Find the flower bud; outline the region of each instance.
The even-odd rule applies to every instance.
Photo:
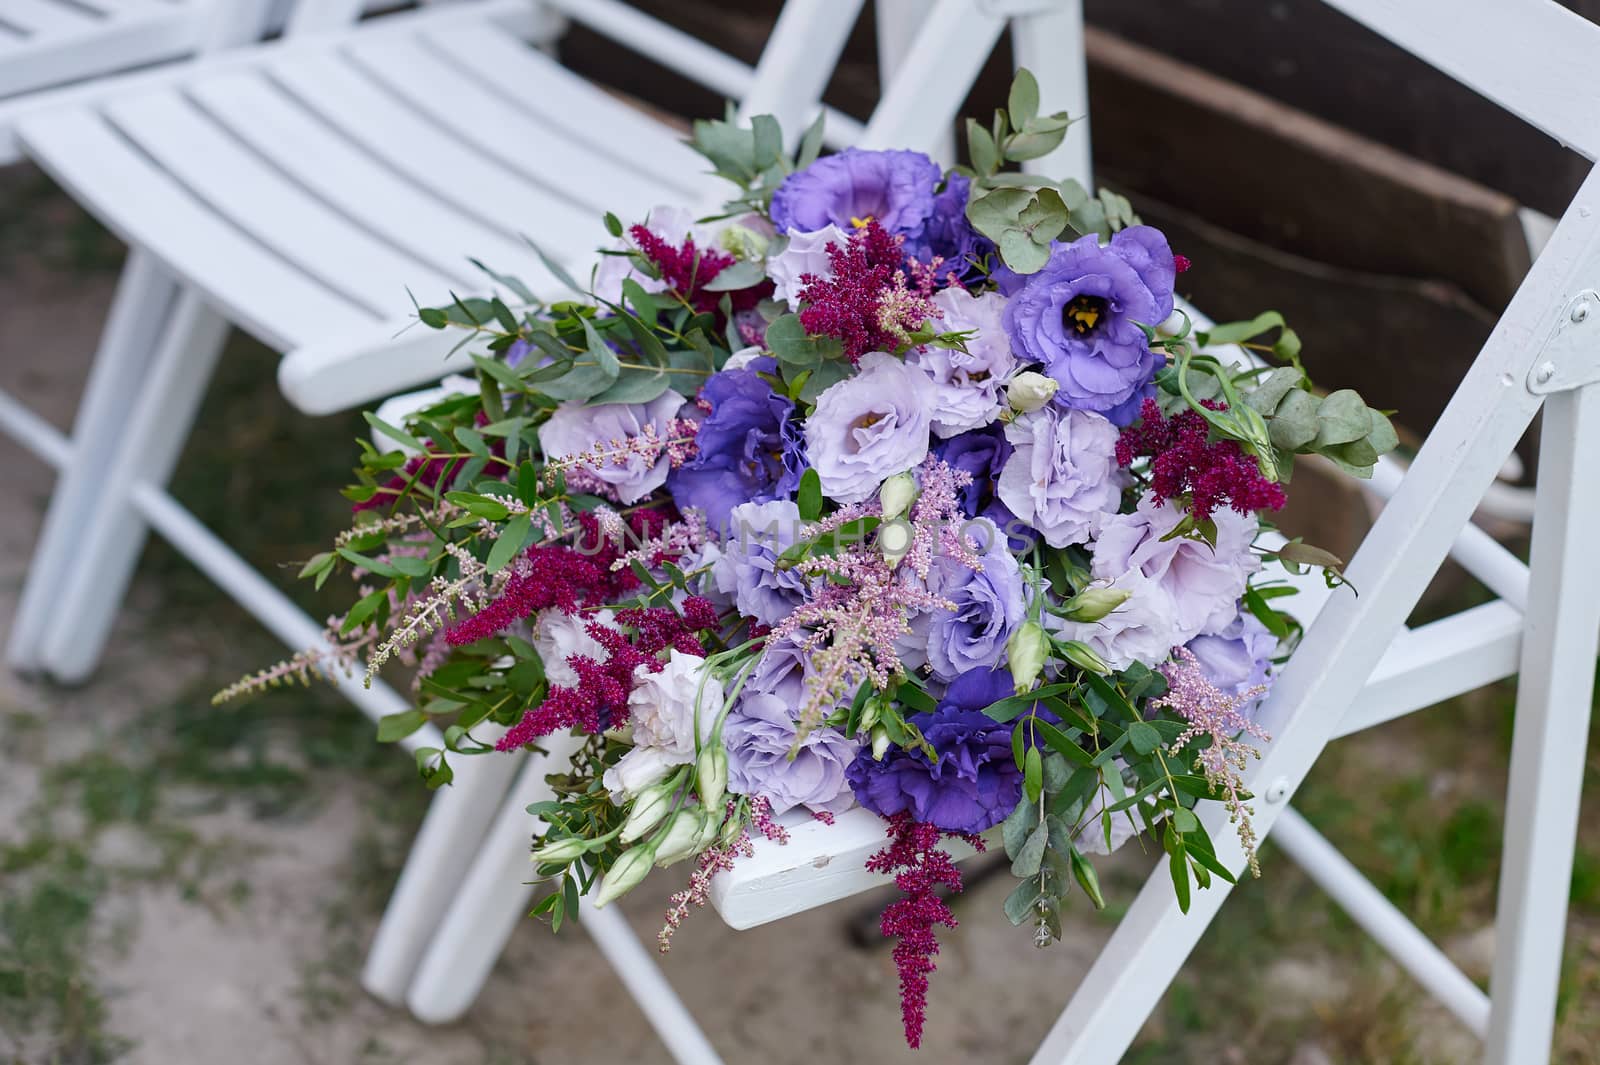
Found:
[[[635,797],[632,807],[620,833],[620,842],[627,844],[639,839],[651,830],[664,818],[671,808],[678,781],[675,775],[672,779],[655,784],[641,792]]]
[[[656,845],[655,861],[657,865],[665,867],[696,853],[696,844],[700,836],[703,823],[707,820],[703,807],[690,807],[679,811],[668,824],[666,831]]]
[[[629,891],[643,880],[652,866],[655,856],[655,848],[640,845],[624,852],[604,876],[599,889],[591,903],[596,909],[601,908]]]
[[[1098,622],[1123,604],[1132,594],[1127,589],[1104,588],[1088,588],[1073,597],[1064,604],[1063,615],[1071,621],[1082,623]]]
[[[767,237],[748,227],[738,224],[733,224],[724,228],[718,239],[723,249],[742,259],[756,260],[764,258],[770,243]]]
[[[1006,646],[1009,668],[1018,692],[1030,689],[1041,673],[1048,651],[1048,640],[1044,630],[1036,621],[1025,622],[1011,633]]]
[[[744,824],[740,816],[734,815],[728,817],[721,825],[718,832],[718,845],[724,847],[731,847],[744,831]]]
[[[888,520],[877,528],[877,545],[885,561],[891,569],[897,567],[900,561],[908,554],[913,542],[913,530],[910,524],[902,518]]]
[[[1110,668],[1094,650],[1080,641],[1066,641],[1061,646],[1063,655],[1068,661],[1082,669],[1099,674],[1106,675],[1112,672]]]
[[[714,742],[701,751],[696,761],[696,790],[702,803],[708,807],[719,807],[726,792],[728,777],[728,761],[726,752],[719,740]]]
[[[861,729],[869,730],[877,723],[880,712],[879,700],[875,697],[870,697],[863,708],[858,727],[858,734]]]
[[[535,864],[566,864],[586,853],[588,848],[586,841],[575,837],[569,837],[535,848],[530,857]]]
[[[890,745],[890,739],[886,727],[877,724],[871,731],[871,737],[872,755],[875,761],[882,761]]]
[[[879,495],[883,521],[888,522],[906,513],[915,497],[917,490],[916,482],[909,472],[902,472],[886,480],[880,489]]]
[[[1032,371],[1025,371],[1014,376],[1008,385],[1007,394],[1008,402],[1012,409],[1020,413],[1026,413],[1038,410],[1051,400],[1059,388],[1058,382],[1051,377]]]

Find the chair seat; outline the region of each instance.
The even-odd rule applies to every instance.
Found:
[[[210,4],[207,0],[0,0],[0,99],[186,55],[198,46]]]
[[[145,248],[200,288],[234,320],[279,350],[405,318],[413,304],[447,303],[452,292],[484,291],[490,282],[467,258],[522,278],[538,292],[560,289],[523,236],[583,277],[605,237],[602,214],[638,217],[658,203],[697,202],[705,187],[701,162],[669,127],[634,110],[532,48],[497,17],[526,6],[491,2],[396,16],[336,34],[306,36],[116,85],[91,100],[29,115],[17,127],[24,150],[121,238]]]

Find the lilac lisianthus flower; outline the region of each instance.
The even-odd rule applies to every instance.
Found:
[[[1088,540],[1106,516],[1115,512],[1120,501],[1121,479],[1115,455],[1117,431],[1105,417],[1088,411],[1064,410],[1048,406],[1017,418],[1005,428],[1006,438],[1014,449],[999,477],[997,493],[1001,501],[1021,520],[1039,533],[1050,546],[1059,548]]]
[[[799,292],[806,286],[801,277],[813,275],[823,280],[831,280],[833,276],[832,264],[826,250],[829,246],[844,248],[848,243],[848,234],[836,225],[830,224],[821,229],[810,232],[797,231],[789,233],[787,246],[780,252],[768,257],[766,265],[767,274],[774,284],[773,298],[787,303],[793,311],[800,309]]]
[[[1006,439],[1004,425],[995,423],[982,429],[965,432],[936,443],[933,451],[941,460],[971,476],[971,482],[959,490],[958,498],[963,512],[969,517],[986,517],[1007,533],[1014,551],[1026,550],[1035,541],[1037,534],[1018,519],[997,495],[998,480],[1013,449]]]
[[[873,494],[886,478],[918,465],[928,454],[932,412],[936,399],[934,384],[925,373],[886,353],[872,352],[862,357],[858,373],[823,390],[805,426],[806,459],[818,473],[823,493],[839,503],[861,502]]]
[[[1172,314],[1175,271],[1172,253],[1165,237],[1152,227],[1136,226],[1119,231],[1105,247],[1091,234],[1069,244],[1055,244],[1046,266],[1032,275],[1018,275],[1006,270],[996,271],[1000,291],[1009,298],[1004,319],[1019,358],[1040,363],[1060,387],[1054,400],[1059,406],[1102,413],[1121,426],[1136,417],[1140,402],[1152,389],[1153,376],[1161,361],[1136,323],[1157,326]]]
[[[1207,680],[1219,690],[1232,696],[1241,696],[1252,689],[1267,685],[1273,656],[1277,653],[1278,640],[1254,614],[1241,607],[1229,623],[1214,631],[1203,633],[1186,644]],[[1257,696],[1248,707],[1239,708],[1248,716],[1259,704],[1261,696]]]
[[[726,530],[734,507],[745,502],[761,502],[793,495],[805,466],[801,436],[792,401],[776,393],[757,371],[773,369],[770,358],[745,369],[720,372],[709,377],[699,396],[711,411],[700,423],[696,438],[697,454],[668,475],[667,486],[679,510],[698,509],[704,512],[712,530]]]
[[[1212,517],[1217,531],[1215,547],[1201,540],[1182,536],[1167,538],[1186,514],[1181,508],[1162,504],[1147,495],[1133,513],[1109,515],[1102,524],[1095,543],[1091,572],[1095,577],[1116,582],[1132,573],[1144,577],[1160,600],[1173,628],[1170,646],[1182,645],[1203,632],[1219,630],[1233,621],[1249,575],[1260,568],[1260,560],[1250,548],[1259,526],[1255,518],[1220,509]]]
[[[588,406],[578,402],[565,402],[553,412],[537,434],[546,459],[560,459],[600,448],[613,452],[613,442],[629,443],[645,436],[647,427],[660,442],[668,440],[670,423],[685,402],[680,394],[669,390],[647,404],[603,404]],[[631,505],[665,484],[670,468],[670,460],[664,448],[652,462],[640,453],[608,454],[607,461],[596,465],[582,464],[575,468],[596,480],[620,502]]]
[[[962,531],[979,554],[983,569],[975,571],[954,558],[936,557],[928,575],[927,589],[955,604],[955,610],[937,609],[926,616],[926,651],[928,664],[935,676],[948,682],[976,668],[995,669],[1002,660],[1011,631],[1022,622],[1026,608],[1025,586],[1020,568],[1004,534],[988,519],[973,519]]]
[[[906,150],[867,150],[851,148],[817,159],[807,167],[788,176],[773,194],[770,211],[772,221],[781,233],[819,231],[832,224],[846,231],[871,219],[877,221],[888,233],[920,239],[934,210],[935,191],[943,175],[939,166],[923,153]]]
[[[979,833],[1002,821],[1016,806],[1022,794],[1022,773],[1017,767],[1011,750],[1011,726],[994,721],[979,710],[948,704],[934,711],[918,714],[910,719],[937,753],[937,759],[931,763],[922,751],[891,748],[880,761],[874,759],[870,747],[860,749],[846,773],[857,802],[885,818],[906,810],[917,821],[931,823],[946,831]]]
[[[798,540],[802,524],[796,504],[787,500],[774,500],[762,503],[749,502],[731,509],[727,534],[722,543],[722,556],[713,564],[712,577],[719,592],[732,598],[739,612],[765,625],[776,625],[787,617],[806,597],[807,581],[796,569],[780,569],[776,564],[779,555]]]
[[[859,746],[835,728],[819,727],[809,733],[792,759],[798,710],[804,700],[809,657],[793,639],[769,644],[744,686],[725,723],[722,739],[729,757],[729,787],[733,793],[763,797],[771,803],[774,815],[798,806],[837,814],[855,804],[845,778],[846,768]]]
[[[1008,336],[1001,322],[1005,300],[993,291],[976,297],[959,288],[947,288],[935,294],[931,301],[944,314],[939,326],[943,332],[971,332],[965,341],[965,351],[928,346],[915,351],[907,359],[925,371],[936,386],[936,408],[932,422],[934,433],[943,439],[993,423],[1006,406],[1004,387],[1017,366]]]

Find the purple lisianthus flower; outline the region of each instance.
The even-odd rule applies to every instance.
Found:
[[[1173,627],[1169,647],[1184,644],[1203,632],[1216,631],[1233,622],[1249,575],[1260,568],[1260,561],[1250,548],[1259,527],[1257,520],[1223,508],[1212,514],[1217,533],[1215,547],[1197,538],[1169,536],[1186,514],[1181,508],[1163,505],[1147,495],[1132,514],[1111,514],[1102,523],[1094,548],[1091,572],[1097,578],[1117,582],[1134,573],[1144,578]]]
[[[926,583],[929,591],[955,604],[955,610],[939,609],[930,612],[925,620],[927,661],[934,675],[942,680],[953,681],[964,673],[981,667],[992,669],[1001,663],[1011,631],[1022,622],[1026,609],[1025,587],[1019,564],[1010,551],[1006,537],[991,521],[979,518],[969,522],[962,532],[981,557],[982,570],[973,570],[958,560],[943,556],[935,558]]]
[[[1050,546],[1059,548],[1088,540],[1106,516],[1115,512],[1120,502],[1121,479],[1115,453],[1118,432],[1104,416],[1095,413],[1047,406],[1013,420],[1004,431],[1013,450],[1000,475],[997,490],[1000,500],[1022,521],[1037,531]]]
[[[823,390],[805,425],[806,459],[817,470],[824,495],[840,503],[860,502],[871,496],[886,478],[918,465],[928,455],[931,418],[936,399],[934,384],[925,373],[886,353],[872,352],[862,357],[858,373]]]
[[[709,377],[699,396],[711,409],[699,425],[696,456],[669,474],[666,484],[679,510],[699,509],[704,512],[712,530],[727,530],[733,508],[744,502],[761,502],[793,496],[805,467],[801,436],[792,401],[774,391],[757,371],[774,369],[769,358],[747,369],[720,372]]]
[[[836,729],[821,727],[811,730],[792,759],[788,756],[794,745],[797,714],[805,693],[810,656],[792,639],[769,644],[743,688],[724,725],[723,740],[729,756],[729,785],[731,792],[767,798],[775,815],[797,806],[838,814],[855,803],[845,778],[846,768],[859,746]]]
[[[650,427],[659,441],[668,440],[670,423],[685,402],[680,394],[669,390],[647,404],[602,404],[587,406],[578,402],[567,402],[558,407],[538,431],[540,444],[546,459],[558,459],[601,448],[611,451],[612,441],[635,441]],[[593,465],[586,463],[575,466],[575,471],[595,481],[594,488],[612,494],[618,502],[631,505],[665,484],[670,468],[670,460],[664,449],[652,463],[642,453],[608,454],[605,462]]]
[[[1273,656],[1277,653],[1278,640],[1255,615],[1241,606],[1233,620],[1215,631],[1203,633],[1186,644],[1207,680],[1224,693],[1240,697],[1252,689],[1267,685]],[[1251,713],[1265,693],[1260,694],[1242,712]]]
[[[987,517],[1007,534],[1014,551],[1026,550],[1035,540],[1037,534],[1018,519],[996,494],[999,477],[1014,448],[1006,439],[1004,425],[996,423],[982,429],[966,432],[937,443],[932,450],[942,461],[971,475],[972,481],[960,490],[958,498],[963,511],[969,517]]]
[[[959,288],[946,288],[932,297],[932,302],[942,313],[941,330],[945,332],[969,332],[964,351],[927,346],[914,352],[907,359],[925,371],[936,386],[936,407],[932,423],[935,434],[943,439],[993,423],[1006,407],[1005,385],[1017,367],[1009,339],[1001,321],[1005,299],[992,291],[976,297]]]
[[[926,264],[936,256],[941,257],[940,278],[952,272],[960,279],[968,279],[974,272],[974,267],[994,250],[993,242],[974,231],[965,213],[970,191],[970,179],[952,171],[947,177],[944,187],[934,198],[932,213],[920,238],[907,240],[906,252]]]
[[[847,232],[873,218],[888,232],[912,239],[921,238],[934,211],[935,191],[943,175],[939,166],[923,153],[906,150],[868,150],[849,148],[839,153],[819,158],[809,166],[788,176],[772,195],[770,215],[780,233],[819,231],[832,224]]]
[[[946,831],[979,833],[1002,821],[1015,808],[1021,797],[1023,781],[1011,751],[1011,725],[996,722],[980,711],[949,704],[934,711],[915,715],[910,719],[939,756],[931,763],[922,751],[891,748],[880,761],[873,758],[870,747],[861,748],[846,773],[857,802],[885,818],[907,810],[916,821],[930,823]]]
[[[1119,232],[1103,247],[1092,233],[1069,244],[1055,244],[1048,262],[1039,272],[1022,276],[1003,269],[995,273],[1002,293],[1009,297],[1004,319],[1019,358],[1040,363],[1060,387],[1053,402],[1062,407],[1103,413],[1119,426],[1133,420],[1161,361],[1136,323],[1157,326],[1172,313],[1175,269],[1168,241],[1157,229],[1135,225]]]
[[[766,625],[775,625],[784,619],[806,598],[807,581],[796,569],[778,569],[776,562],[779,555],[798,540],[802,524],[796,504],[787,500],[775,500],[762,503],[743,503],[732,509],[721,555],[714,563],[711,576],[719,592],[732,598],[739,612]]]

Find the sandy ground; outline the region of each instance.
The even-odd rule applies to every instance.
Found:
[[[324,693],[285,693],[216,711],[208,693],[278,653],[242,614],[162,548],[147,551],[102,666],[88,685],[68,690],[0,671],[0,1006],[0,1057],[19,1062],[310,1063],[592,1063],[669,1061],[615,976],[580,932],[523,923],[464,1021],[432,1029],[365,995],[356,979],[361,959],[426,798],[398,750],[376,749],[358,713]],[[982,882],[960,902],[961,929],[947,935],[932,993],[925,1051],[913,1055],[901,1045],[894,971],[886,948],[856,946],[848,933],[865,900],[836,904],[765,928],[735,934],[708,911],[690,919],[663,967],[728,1062],[1025,1062],[1114,926],[1112,916],[1074,910],[1063,943],[1041,952],[1000,913],[1009,878]],[[1415,995],[1281,860],[1268,863],[1272,892],[1252,883],[1236,894],[1129,1061],[1314,1065],[1335,1061],[1473,1061],[1476,1044]],[[238,341],[179,478],[208,522],[253,533],[252,562],[273,567],[291,557],[273,529],[298,515],[327,536],[337,527],[339,476],[294,468],[295,433],[309,432],[337,453],[354,430],[344,421],[305,428],[273,395],[271,355]],[[115,274],[23,250],[0,277],[0,384],[61,426],[70,421]],[[7,632],[54,477],[22,448],[0,438],[0,639]],[[1439,921],[1454,955],[1480,977],[1490,963],[1483,897],[1453,888]],[[1415,770],[1426,795],[1470,794],[1498,802],[1498,777],[1459,782],[1421,753]],[[635,892],[624,907],[640,936],[651,940],[676,877],[666,874]],[[1103,875],[1113,900],[1130,900],[1147,858],[1131,852]],[[72,213],[47,193],[42,210]]]

